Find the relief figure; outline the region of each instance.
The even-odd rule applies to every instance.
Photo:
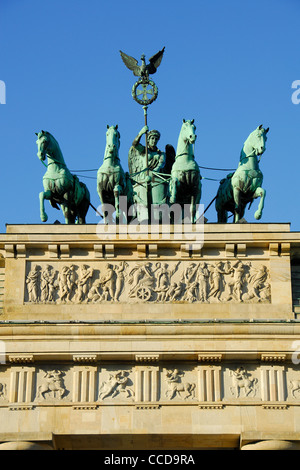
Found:
[[[156,286],[155,290],[157,294],[157,296],[156,300],[159,301],[165,301],[167,296],[167,293],[171,284],[171,279],[174,274],[176,271],[179,264],[179,261],[172,270],[167,268],[169,267],[167,263],[162,263],[164,264],[157,263],[157,268],[158,268],[155,272],[156,282]]]
[[[53,371],[46,372],[43,378],[42,383],[38,388],[38,393],[37,398],[41,397],[45,400],[45,393],[52,392],[53,392],[53,398],[56,398],[56,391],[58,394],[58,399],[62,398],[66,391],[61,377],[63,374],[62,372],[57,370],[53,370]]]
[[[218,262],[213,266],[213,270],[211,276],[211,288],[209,293],[209,297],[213,297],[214,298],[218,301],[220,301],[223,285],[223,274],[225,274],[224,270],[221,269],[222,265],[222,262]]]
[[[91,283],[91,279],[93,275],[94,270],[86,265],[85,264],[81,266],[80,271],[80,276],[77,283],[77,294],[76,299],[79,303],[84,301],[88,302],[87,296]]]
[[[248,281],[248,291],[247,300],[254,299],[259,302],[268,298],[269,294],[269,285],[270,284],[266,283],[268,276],[268,271],[266,265],[262,265],[258,268],[252,268],[252,272]]]
[[[151,269],[151,263],[146,263],[140,264],[135,265],[133,269],[129,273],[129,279],[128,281],[131,286],[131,288],[128,294],[129,297],[136,297],[142,300],[150,300],[152,293],[152,289],[155,283],[155,279],[154,274]]]
[[[123,261],[114,264],[101,262],[96,269],[85,264],[73,265],[64,265],[57,270],[49,264],[42,266],[33,265],[26,278],[26,285],[28,296],[27,302],[42,303],[49,303],[53,302],[62,303],[90,303],[127,301],[148,302],[174,302],[178,301],[190,303],[197,302],[205,303],[220,302],[247,302],[251,303],[262,302],[271,302],[271,285],[269,281],[269,271],[266,265],[253,265],[249,262],[226,260],[213,263],[201,261],[188,263],[180,261],[171,263],[161,262],[138,261],[133,264]]]
[[[39,278],[39,274],[38,267],[35,265],[29,273],[26,279],[26,280],[28,295],[29,302],[34,302],[34,303],[38,302],[39,298],[38,294]]]
[[[55,282],[56,273],[51,266],[47,265],[46,265],[45,269],[42,270],[41,275],[41,281],[40,285],[41,293],[40,299],[42,303],[50,302],[54,301],[54,294],[56,289]]]
[[[289,386],[290,389],[291,387],[291,393],[293,397],[294,398],[296,399],[297,398],[295,394],[295,392],[296,392],[300,391],[300,380],[291,380]]]
[[[231,391],[232,395],[236,394],[236,397],[239,399],[241,388],[244,392],[245,397],[248,397],[252,392],[252,396],[256,396],[256,390],[255,386],[258,381],[256,378],[251,378],[251,374],[250,374],[242,367],[238,367],[235,371],[231,371],[231,375],[233,380],[233,386],[231,387]]]
[[[199,300],[203,302],[207,302],[208,291],[209,279],[210,273],[205,262],[200,262],[199,265],[197,273],[197,279],[199,291]]]
[[[114,270],[112,265],[108,263],[105,264],[105,269],[104,273],[100,278],[100,283],[105,294],[106,300],[108,300],[108,293],[110,297],[110,300],[114,301],[115,299],[116,287],[116,274]]]
[[[225,265],[225,275],[229,275],[229,280],[226,276],[225,283],[226,281],[225,287],[226,295],[224,299],[226,301],[234,300],[238,302],[242,302],[242,296],[244,281],[244,276],[245,272],[242,261],[238,261],[232,266],[228,261]]]
[[[190,397],[195,398],[195,387],[196,387],[195,383],[186,383],[182,382],[182,377],[184,376],[184,372],[179,371],[175,368],[174,371],[166,371],[166,381],[168,385],[168,389],[165,393],[165,396],[170,400],[177,396],[178,396],[182,399],[186,399]],[[182,395],[183,392],[185,392],[185,396]]]
[[[59,274],[58,278],[59,292],[59,298],[60,302],[70,302],[71,300],[72,294],[74,289],[75,291],[76,287],[76,283],[75,280],[76,276],[75,271],[75,267],[76,266],[73,265],[69,266],[63,266],[60,273]]]
[[[116,372],[110,372],[108,380],[103,382],[101,386],[100,385],[99,399],[102,400],[110,395],[112,399],[119,394],[124,393],[127,398],[134,397],[134,392],[128,385],[129,380],[128,376],[128,372],[122,371]]]

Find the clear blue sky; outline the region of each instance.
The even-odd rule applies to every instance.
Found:
[[[39,223],[39,194],[45,169],[38,159],[35,133],[43,129],[52,133],[58,141],[70,170],[100,168],[104,154],[106,125],[118,124],[121,135],[120,155],[126,171],[128,150],[144,121],[142,108],[131,98],[131,89],[136,77],[126,69],[119,55],[119,49],[139,59],[143,52],[147,58],[165,46],[165,56],[154,79],[159,89],[158,100],[149,107],[149,127],[159,129],[161,133],[160,149],[169,143],[176,147],[182,119],[195,119],[198,136],[194,152],[199,165],[220,168],[237,168],[241,147],[249,134],[260,124],[270,128],[266,151],[261,162],[267,196],[262,222],[291,222],[293,230],[300,230],[299,206],[300,140],[300,106],[292,103],[292,83],[300,78],[300,0],[212,0],[206,1],[152,0],[148,2],[87,0],[0,0],[0,79],[6,84],[6,104],[0,104],[0,153],[1,157],[0,214],[0,232],[5,232],[5,223]],[[203,180],[202,202],[206,207],[217,192],[218,182]],[[100,203],[96,189],[96,172],[84,173],[91,178],[81,178],[89,187],[92,202],[96,207]],[[45,202],[50,224],[57,220],[63,221],[62,214]],[[202,177],[221,179],[227,173],[202,170]],[[258,204],[257,199],[245,216],[249,222],[254,222],[254,213]],[[216,222],[216,210],[212,206],[206,214],[210,222]],[[98,223],[99,218],[90,208],[87,223]]]

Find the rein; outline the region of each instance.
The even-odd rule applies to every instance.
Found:
[[[52,161],[51,162],[47,164],[43,161],[45,160],[40,160],[45,167],[48,168],[50,165],[55,163],[64,167],[67,168],[65,163],[61,162],[57,160],[52,157],[50,158],[54,161]]]

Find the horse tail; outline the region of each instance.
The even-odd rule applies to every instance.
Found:
[[[77,207],[84,199],[87,199],[89,203],[90,201],[90,194],[88,189],[85,183],[81,182],[78,177],[74,174],[74,200]]]
[[[229,173],[226,178],[224,178],[220,181],[218,191],[217,190],[216,202],[215,206],[217,211],[222,210],[224,203],[227,203],[231,198],[231,186],[232,188],[231,181],[232,177],[234,173]]]

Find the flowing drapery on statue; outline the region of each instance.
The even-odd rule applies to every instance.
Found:
[[[52,207],[59,209],[58,204],[62,209],[66,224],[72,224],[76,223],[81,224],[86,224],[86,217],[90,204],[90,194],[85,184],[79,181],[78,177],[69,171],[64,160],[62,152],[57,141],[49,132],[43,130],[37,134],[38,157],[44,164],[48,168],[43,177],[44,192],[40,192],[40,213],[42,222],[46,222],[48,217],[45,211],[44,200],[49,200]],[[44,163],[47,156],[47,164]]]
[[[114,207],[116,216],[116,222],[119,223],[121,214],[120,211],[120,196],[126,196],[127,200],[127,219],[128,217],[128,208],[133,204],[132,197],[132,188],[128,173],[123,171],[120,161],[119,155],[120,141],[120,134],[118,130],[118,125],[114,126],[107,125],[106,138],[106,145],[104,155],[103,163],[99,169],[97,175],[97,189],[100,200],[103,206],[104,218],[104,223],[110,223],[112,222],[111,218],[112,214],[104,208],[106,203]]]
[[[216,209],[218,217],[218,223],[227,223],[228,215],[230,211],[234,216],[234,223],[238,223],[243,218],[246,206],[249,202],[251,205],[254,199],[260,197],[259,207],[255,214],[255,219],[260,220],[263,210],[266,192],[261,186],[263,181],[263,174],[259,168],[259,164],[261,157],[265,150],[265,146],[267,139],[267,134],[270,128],[264,129],[261,124],[251,133],[245,142],[240,155],[240,161],[237,170],[233,173],[228,174],[227,177],[221,180],[216,199]]]
[[[191,223],[196,223],[196,218],[197,206],[199,205],[201,197],[201,190],[202,190],[200,170],[194,156],[194,146],[196,139],[194,120],[187,120],[183,119],[181,130],[179,135],[175,159],[171,172],[170,189],[170,204],[178,204],[182,207],[182,211],[184,211],[184,205],[190,205],[190,217]]]
[[[157,207],[169,203],[169,197],[168,182],[172,165],[174,161],[175,151],[171,145],[167,145],[164,152],[160,150],[157,146],[160,137],[160,133],[157,129],[149,131],[148,126],[144,126],[135,138],[129,151],[128,158],[128,165],[133,187],[133,198],[136,205],[137,219],[144,220],[148,218],[148,210],[149,206]],[[148,160],[148,168],[146,162],[146,147],[140,143],[143,134],[147,134]]]

